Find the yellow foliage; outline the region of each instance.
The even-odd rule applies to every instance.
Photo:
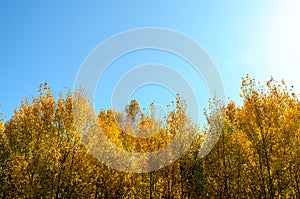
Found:
[[[164,121],[152,117],[154,106],[150,105],[149,114],[142,112],[137,101],[133,101],[125,108],[125,112],[121,113],[114,110],[102,110],[97,116],[95,121],[91,119],[95,114],[90,103],[80,91],[73,94],[60,95],[57,99],[52,95],[50,87],[46,84],[40,86],[37,97],[23,100],[11,119],[7,123],[0,122],[0,186],[0,198],[242,198],[246,197],[255,198],[299,198],[300,194],[300,151],[299,147],[300,133],[300,104],[295,93],[289,89],[283,80],[280,84],[271,78],[264,87],[247,75],[242,81],[241,96],[244,100],[240,106],[232,102],[221,106],[216,99],[212,99],[205,115],[208,121],[208,126],[199,132],[199,124],[194,124],[186,114],[187,104],[178,95]],[[99,126],[108,140],[120,149],[138,154],[153,152],[171,143],[176,135],[180,135],[182,139],[187,139],[192,135],[194,139],[192,145],[178,160],[171,162],[168,166],[157,171],[139,174],[122,172],[109,167],[94,157],[92,151],[101,152],[107,148],[99,142],[100,134],[95,126]],[[214,139],[206,145],[214,145],[213,150],[203,159],[199,158],[198,153],[202,147],[203,141],[210,136]],[[142,162],[133,158],[130,163],[136,167],[151,164],[151,160]],[[115,163],[123,164],[125,157],[121,157]],[[173,152],[180,152],[181,148],[176,148]],[[109,154],[107,158],[111,158],[115,154]],[[151,134],[150,138],[142,136]],[[157,157],[163,160],[167,157]],[[73,117],[79,115],[83,117]]]
[[[0,133],[4,128],[4,122],[0,122]]]

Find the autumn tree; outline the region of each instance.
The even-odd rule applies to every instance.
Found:
[[[207,192],[210,197],[224,197],[228,198],[235,197],[241,198],[245,197],[260,198],[299,197],[298,175],[299,169],[299,164],[295,163],[299,160],[299,125],[296,121],[299,117],[299,103],[295,94],[290,88],[290,91],[282,80],[281,84],[271,78],[265,86],[256,83],[254,79],[247,76],[242,80],[242,96],[244,100],[242,106],[237,106],[232,102],[223,107],[224,116],[224,124],[221,132],[220,139],[210,154],[204,158],[204,171],[206,178]]]
[[[88,166],[87,155],[74,128],[72,113],[72,95],[68,94],[64,100],[62,96],[55,100],[49,88],[46,84],[41,86],[38,95],[31,100],[26,99],[21,102],[20,108],[15,110],[13,117],[5,124],[5,128],[3,132],[5,137],[5,147],[9,154],[5,179],[6,189],[2,196],[7,197],[21,197],[32,198],[48,196],[49,197],[62,198],[79,197],[88,193],[90,188],[88,186],[91,179],[86,178],[89,171],[84,171]]]
[[[264,86],[247,76],[242,79],[241,96],[243,101],[240,105],[232,101],[221,105],[217,99],[212,99],[207,111],[204,112],[207,119],[207,125],[197,124],[188,117],[187,108],[188,104],[178,96],[170,107],[164,118],[155,118],[153,112],[154,108],[151,104],[148,109],[141,109],[137,100],[131,101],[125,108],[124,113],[113,110],[102,110],[96,114],[90,101],[85,96],[83,91],[67,92],[55,98],[47,84],[41,85],[37,96],[22,101],[19,108],[15,110],[11,119],[6,122],[0,121],[0,198],[7,198],[300,198],[300,150],[299,146],[300,134],[300,104],[296,94],[283,81],[277,82],[272,78]],[[163,168],[143,173],[117,170],[114,166],[122,165],[129,168],[139,169],[160,162],[150,158],[138,160],[134,159],[127,160],[119,151],[124,151],[128,153],[147,154],[166,147],[178,138],[183,144],[175,145],[162,157],[156,157],[162,164],[171,159]],[[115,165],[108,166],[104,160],[112,158]],[[120,150],[109,149],[107,142]],[[172,159],[176,154],[180,154],[177,160]],[[187,142],[192,145],[186,147]]]

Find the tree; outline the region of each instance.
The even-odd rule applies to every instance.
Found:
[[[171,198],[300,198],[300,122],[300,103],[294,91],[286,86],[284,80],[280,83],[271,78],[266,85],[257,84],[254,79],[247,76],[242,79],[241,95],[243,102],[240,106],[232,101],[226,104],[221,104],[214,98],[205,114],[209,125],[201,128],[191,120],[186,112],[187,103],[178,96],[164,119],[153,117],[153,108],[150,104],[149,112],[142,111],[136,100],[130,102],[123,113],[112,110],[102,110],[96,115],[89,101],[85,96],[83,91],[72,93],[68,92],[55,98],[47,84],[41,85],[37,96],[22,101],[19,108],[14,111],[14,115],[6,122],[0,121],[0,198]],[[105,146],[104,139],[123,151],[142,154],[153,152],[162,148],[173,142],[177,136],[184,141],[194,138],[188,149],[183,145],[173,147],[168,153],[158,159],[165,160],[179,153],[180,158],[161,169],[145,173],[124,172],[105,165],[102,158],[114,158],[115,164],[122,164],[126,158]],[[127,168],[138,168],[156,163],[151,158],[140,160],[132,159]],[[213,147],[212,151],[203,158],[203,154]]]

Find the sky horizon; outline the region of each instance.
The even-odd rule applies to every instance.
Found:
[[[37,94],[38,86],[45,81],[50,85],[54,94],[64,91],[64,87],[73,88],[76,77],[83,62],[96,46],[113,36],[122,32],[138,28],[155,27],[170,29],[185,35],[199,44],[206,52],[214,62],[223,82],[226,98],[239,102],[241,78],[248,74],[264,84],[272,76],[279,81],[283,78],[289,87],[293,85],[296,92],[300,94],[300,87],[298,75],[300,63],[300,2],[296,0],[278,1],[269,0],[262,2],[255,0],[250,2],[226,1],[218,1],[214,3],[199,1],[182,2],[178,1],[133,1],[129,2],[115,1],[105,2],[93,1],[89,3],[79,2],[75,4],[71,2],[47,1],[43,2],[33,1],[2,1],[0,8],[0,19],[1,27],[0,38],[1,44],[0,55],[1,61],[0,110],[3,120],[7,121],[12,115],[14,109],[19,107],[21,100]],[[188,69],[188,64],[174,56],[167,53],[147,50],[131,53],[118,59],[107,72],[103,79],[104,85],[97,87],[96,99],[100,101],[105,98],[103,102],[95,104],[96,110],[109,107],[109,95],[117,82],[123,74],[142,64],[155,63],[165,64],[177,71],[190,81],[194,88],[199,89],[198,94],[203,102],[202,107],[207,106],[208,92],[202,79],[195,81],[194,73]],[[172,98],[172,94],[166,90],[153,85],[139,88],[133,97],[142,100],[142,107],[153,101],[164,106]]]

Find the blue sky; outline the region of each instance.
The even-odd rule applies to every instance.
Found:
[[[226,96],[239,102],[239,91],[241,83],[241,77],[248,73],[260,81],[265,81],[272,75],[279,80],[283,78],[298,91],[300,87],[298,75],[300,63],[300,38],[300,16],[299,12],[300,4],[297,0],[278,1],[274,0],[258,1],[185,1],[91,1],[87,2],[61,1],[7,1],[0,2],[0,45],[1,74],[0,95],[0,110],[3,114],[3,119],[8,120],[12,114],[14,109],[18,107],[21,100],[36,94],[39,84],[47,81],[55,93],[63,91],[65,86],[72,88],[78,71],[83,61],[96,46],[111,36],[130,29],[148,27],[158,27],[171,29],[184,34],[199,43],[213,60],[222,78]],[[124,70],[120,70],[121,65],[128,64],[128,70],[137,64],[148,63],[153,59],[158,62],[174,65],[174,69],[181,71],[180,65],[182,62],[163,53],[151,52],[144,51],[120,60],[120,64],[113,67],[111,73],[105,78],[115,80],[112,75]],[[159,95],[156,87],[148,88],[143,92],[134,94],[136,98],[140,98],[145,104],[152,100],[163,104],[169,100],[170,95],[161,91]],[[107,103],[103,102],[95,105],[97,109],[108,107]],[[107,94],[110,90],[112,81],[107,80]],[[106,94],[97,92],[96,99],[100,101],[101,97]],[[208,100],[204,97],[204,101]]]

